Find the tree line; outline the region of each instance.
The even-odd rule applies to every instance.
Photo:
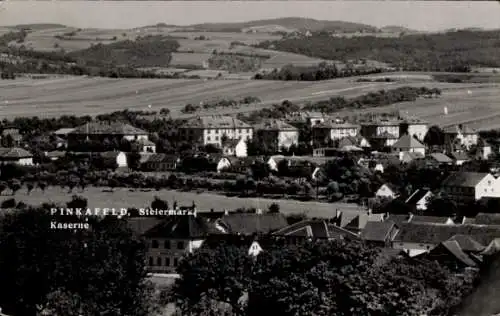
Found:
[[[340,60],[340,61],[369,59],[388,63],[394,67],[407,71],[432,71],[455,72],[469,72],[472,66],[495,67],[500,67],[500,58],[495,53],[500,42],[499,31],[483,31],[461,30],[443,33],[406,35],[396,38],[385,38],[373,36],[353,37],[333,37],[327,34],[315,34],[311,37],[301,38],[291,38],[274,41],[268,41],[260,43],[256,47],[294,53],[329,60]]]

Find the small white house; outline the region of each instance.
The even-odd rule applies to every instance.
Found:
[[[388,198],[393,199],[397,197],[398,196],[397,191],[391,184],[385,183],[387,184],[384,184],[379,188],[375,194],[376,197],[383,198]]]
[[[149,153],[156,153],[156,144],[151,141],[147,139],[139,139],[137,142],[139,149],[140,152]]]
[[[33,166],[33,155],[29,152],[23,149],[24,148],[15,147],[13,148],[0,148],[0,163],[5,164],[9,164],[9,163],[21,165],[26,166]]]
[[[414,206],[416,210],[427,210],[427,207],[429,199],[433,196],[431,191],[429,190],[422,189],[418,189],[404,202],[409,205]]]

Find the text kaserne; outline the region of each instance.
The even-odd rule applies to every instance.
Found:
[[[128,214],[128,210],[125,208],[118,208],[120,209],[112,208],[51,208],[51,215],[70,216],[106,216],[110,215],[115,216],[125,216]]]
[[[66,223],[56,222],[52,221],[50,224],[50,228],[54,230],[66,230],[85,229],[90,229],[90,225],[87,223]]]

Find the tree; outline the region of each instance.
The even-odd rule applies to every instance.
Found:
[[[76,195],[73,195],[71,201],[70,200],[67,204],[67,207],[71,209],[75,209],[79,208],[83,209],[87,208],[88,202],[88,200],[84,197]]]
[[[7,183],[6,183],[2,181],[1,183],[0,181],[0,196],[8,187]]]
[[[445,142],[445,135],[442,129],[435,125],[430,127],[426,134],[424,138],[424,143],[428,146],[443,146]]]
[[[38,186],[42,191],[44,194],[47,187],[47,183],[44,181],[40,181],[39,183],[38,181]]]
[[[26,183],[27,191],[28,196],[32,191],[34,188],[34,184],[31,182],[27,182],[29,183]]]
[[[16,179],[11,180],[13,181],[9,181],[8,185],[10,190],[12,191],[12,195],[16,195],[15,194],[21,187],[22,186],[20,181]]]
[[[140,166],[140,162],[141,156],[139,153],[135,152],[131,152],[127,154],[127,162],[130,169],[134,170],[138,170]]]
[[[151,202],[151,207],[152,209],[165,210],[169,210],[169,206],[167,201],[163,200],[158,197],[155,196],[155,197],[152,203]]]
[[[48,309],[67,316],[66,310],[76,307],[83,310],[83,315],[106,315],[113,316],[130,315],[147,316],[154,306],[148,297],[153,297],[150,286],[147,282],[144,259],[145,249],[141,241],[133,236],[125,221],[115,217],[97,218],[88,218],[93,229],[65,230],[51,230],[51,221],[78,221],[78,219],[67,216],[59,217],[51,216],[49,210],[55,205],[45,205],[38,208],[23,209],[2,218],[2,229],[0,233],[0,286],[0,304],[6,314],[34,316],[39,312]]]
[[[269,205],[269,213],[279,213],[280,209],[280,205],[277,203],[271,203],[273,204]]]

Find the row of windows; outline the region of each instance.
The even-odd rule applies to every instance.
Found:
[[[164,266],[168,267],[172,265],[172,266],[176,267],[177,266],[179,262],[179,258],[173,258],[173,260],[172,261],[170,257],[161,258],[163,257],[157,257],[156,259],[156,263],[153,257],[149,257],[149,266]]]
[[[251,129],[236,129],[235,131],[238,133],[250,133],[251,131]],[[207,133],[214,133],[215,131],[215,134],[219,134],[220,130],[219,129],[211,130],[213,129],[209,129],[208,128]],[[223,131],[228,131],[226,130],[225,130]]]
[[[171,242],[167,240],[165,242],[164,240],[163,247],[165,249],[171,249]],[[177,243],[177,249],[182,250],[184,249],[184,242],[180,241],[178,242]],[[153,240],[152,243],[152,248],[159,248],[159,243],[157,240]]]
[[[207,136],[206,141],[211,141],[211,137],[209,136]],[[250,140],[250,136],[246,135],[248,136],[244,137],[246,140]],[[215,136],[215,141],[219,141],[219,137],[217,136]]]

